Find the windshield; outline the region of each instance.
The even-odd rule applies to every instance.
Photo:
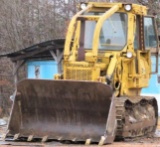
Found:
[[[156,34],[154,26],[154,22],[152,17],[144,17],[144,29],[145,43],[145,47],[148,48],[153,48],[157,47],[157,43]]]
[[[126,43],[127,33],[127,15],[123,13],[115,13],[108,19],[103,23],[99,38],[99,49],[102,50],[120,50],[124,47]],[[84,42],[84,48],[87,49],[91,49],[92,47],[93,37],[96,24],[96,21],[86,21],[85,24]]]

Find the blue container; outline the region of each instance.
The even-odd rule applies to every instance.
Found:
[[[158,69],[159,67],[158,74],[153,74],[152,73],[151,78],[149,82],[149,87],[145,88],[143,88],[142,93],[151,94],[160,94],[160,83],[158,83],[158,75],[160,75],[160,64],[159,62],[159,66]],[[152,71],[155,71],[156,65],[156,58],[154,57],[152,57]],[[160,58],[159,59],[160,61]]]
[[[27,67],[28,71],[27,74],[27,78],[32,79],[53,79],[55,74],[57,74],[57,63],[55,61],[51,60],[48,60],[44,61],[28,61],[27,63]]]
[[[154,96],[157,100],[159,109],[159,117],[160,115],[160,82],[158,82],[158,75],[160,78],[160,56],[159,58],[158,73],[159,74],[153,74],[152,73],[151,78],[149,82],[149,86],[147,88],[143,88],[141,94],[142,95],[150,96]],[[156,63],[156,58],[154,57],[151,58],[152,62],[152,71],[155,71]]]

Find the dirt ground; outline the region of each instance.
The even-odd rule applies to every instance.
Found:
[[[106,147],[160,147],[160,118],[159,120],[156,133],[155,132],[155,137],[139,139],[139,140],[124,142],[115,142],[111,144],[105,145],[103,146]],[[83,147],[87,145],[73,144],[62,144],[58,142],[52,142],[42,143],[22,142],[5,141],[0,141],[0,147],[14,147],[12,146],[17,147],[72,147],[76,146],[79,147]],[[6,126],[2,126],[1,128],[0,126],[0,136],[2,136],[2,133],[3,135],[6,128]],[[89,147],[94,147],[98,145],[96,145],[89,145]]]
[[[60,147],[73,147],[75,146],[80,147],[84,147],[87,145],[72,145],[62,144],[54,142],[42,144],[43,143],[24,143],[20,142],[16,143],[10,142],[0,142],[0,147],[14,147],[12,146],[17,147],[53,147],[51,146]],[[107,145],[104,145],[104,147],[160,147],[160,141],[156,141],[156,143],[153,139],[152,141],[150,140],[151,141],[137,142],[115,142],[111,144]],[[89,147],[95,147],[98,145],[89,145]]]

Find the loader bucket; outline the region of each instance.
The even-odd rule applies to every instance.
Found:
[[[112,89],[107,85],[97,82],[72,81],[62,80],[24,80],[19,82],[17,86],[17,91],[14,102],[8,126],[9,131],[8,136],[15,136],[17,133],[19,137],[29,137],[37,138],[58,139],[67,140],[86,141],[86,139],[90,139],[91,141],[96,142],[105,138],[105,142],[109,143],[113,141],[115,134],[114,134],[116,126],[115,112],[114,103],[112,96]]]

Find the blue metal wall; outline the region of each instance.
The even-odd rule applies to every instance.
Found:
[[[38,78],[43,79],[53,79],[54,76],[57,72],[57,64],[56,62],[52,60],[47,60],[49,61],[28,61],[27,64],[28,73],[27,77],[30,78],[34,79],[35,77],[36,79],[36,70],[38,70],[38,76],[39,74]]]
[[[28,78],[36,78],[35,71],[38,66],[39,69],[39,78],[42,79],[53,79],[54,75],[58,72],[57,69],[57,63],[55,61],[51,60],[47,61],[31,61],[27,62],[28,72]],[[160,94],[160,83],[158,83],[157,76],[157,74],[152,74],[151,78],[149,82],[149,87],[145,88],[143,88],[142,93],[143,94]],[[156,60],[153,56],[152,58],[152,71],[154,71],[155,70]],[[160,62],[159,64],[159,71],[158,75],[160,75]],[[160,59],[158,60],[160,61]]]
[[[142,91],[141,95],[145,95],[148,96],[146,95],[150,96],[154,96],[156,98],[158,105],[158,114],[160,117],[160,83],[158,83],[158,77],[157,77],[159,74],[160,77],[160,57],[159,59],[159,64],[158,69],[159,67],[158,71],[159,70],[158,74],[153,74],[152,74],[151,78],[149,82],[149,86],[147,88],[143,88]],[[152,57],[152,71],[156,70],[155,69],[156,61],[154,57]]]
[[[159,68],[158,75],[156,74],[152,74],[151,78],[149,82],[149,87],[145,88],[143,88],[142,93],[145,94],[160,94],[160,83],[158,83],[158,77],[156,76],[160,75],[160,63],[159,64]],[[156,58],[154,57],[152,57],[152,71],[155,71],[156,63]],[[159,57],[159,62],[160,62],[160,58]]]

